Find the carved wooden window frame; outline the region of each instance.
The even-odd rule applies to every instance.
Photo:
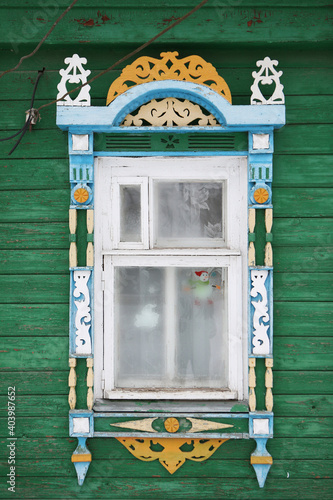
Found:
[[[78,446],[72,456],[80,485],[84,480],[92,457],[85,443],[88,437],[115,437],[138,458],[143,450],[133,452],[139,441],[148,449],[152,460],[158,459],[172,473],[178,469],[171,457],[177,456],[177,464],[182,465],[186,458],[195,460],[194,456],[181,450],[181,440],[191,440],[207,458],[226,440],[254,438],[258,446],[250,459],[262,488],[273,459],[266,449],[267,438],[273,438],[273,418],[272,375],[273,357],[272,302],[273,298],[272,221],[272,209],[273,131],[285,124],[284,98],[279,78],[282,73],[275,70],[277,62],[266,58],[256,64],[262,69],[253,75],[255,79],[250,106],[232,106],[229,88],[213,67],[197,56],[178,60],[174,53],[162,53],[162,60],[139,58],[134,64],[135,70],[147,67],[158,71],[146,77],[145,84],[134,80],[135,86],[128,88],[126,82],[128,68],[124,70],[116,90],[111,85],[108,97],[109,107],[90,107],[89,86],[84,87],[73,102],[68,95],[57,107],[57,124],[63,130],[68,131],[69,141],[71,200],[69,220],[70,230],[70,373],[69,377],[70,435],[78,438]],[[241,151],[248,159],[248,339],[249,383],[249,408],[226,408],[208,413],[199,412],[189,406],[184,409],[164,408],[164,412],[142,412],[138,420],[138,413],[106,412],[93,410],[93,359],[94,347],[93,326],[94,260],[93,255],[94,157],[111,154],[98,148],[100,134],[111,134],[120,137],[124,132],[123,120],[137,109],[155,99],[171,98],[191,101],[213,115],[219,125],[170,127],[126,127],[126,134],[136,137],[143,133],[150,137],[166,134],[176,135],[181,143],[186,134],[204,134],[208,141],[215,133],[220,138],[247,132],[249,144]],[[81,357],[87,361],[87,409],[76,409],[76,364]],[[86,236],[87,248],[85,266],[78,268],[76,243],[77,213],[86,210]],[[79,71],[82,83],[86,83],[89,72],[81,67],[87,60],[76,55],[64,61],[69,65],[66,71],[62,70],[62,79],[58,87],[61,96],[66,88],[66,81],[71,82],[73,66]],[[263,211],[266,240],[264,265],[256,265],[257,254],[255,244],[256,214]],[[256,361],[264,364],[264,392],[265,404],[263,410],[256,410]],[[273,96],[268,100],[263,97],[259,89],[259,82],[276,84]],[[235,154],[217,146],[208,152],[192,151],[193,155],[216,155]],[[148,447],[156,438],[163,443],[167,459]],[[112,155],[134,155],[130,147],[126,150],[113,150]],[[203,451],[203,441],[209,443],[209,449]],[[166,58],[172,61],[171,70],[165,63]],[[202,76],[195,74],[199,66],[202,70]],[[157,70],[163,62],[164,71]],[[179,154],[189,154],[184,148]],[[141,150],[139,154],[152,154]]]

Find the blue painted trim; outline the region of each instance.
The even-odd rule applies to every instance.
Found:
[[[176,157],[183,156],[185,157],[194,156],[204,157],[209,156],[248,156],[248,153],[243,151],[235,152],[237,151],[211,151],[207,152],[203,151],[197,152],[171,152],[153,151],[155,152],[147,151],[133,151],[135,152],[127,151],[114,151],[110,152],[96,151],[94,154],[95,157],[120,157],[118,156],[127,157],[160,156]]]
[[[249,413],[179,413],[175,411],[170,412],[166,413],[149,413],[151,412],[144,413],[132,412],[128,413],[124,412],[117,413],[111,412],[94,413],[94,418],[124,418],[122,417],[131,418],[137,417],[144,418],[164,418],[169,417],[171,413],[178,418],[186,418],[190,417],[197,418],[210,418],[214,419],[221,418],[242,418],[249,419]]]
[[[272,357],[273,347],[273,268],[269,267],[261,266],[254,267],[248,267],[248,357],[257,357],[261,358]],[[265,281],[265,286],[267,294],[267,303],[269,319],[267,333],[269,340],[269,352],[265,354],[253,354],[253,333],[254,329],[253,326],[254,306],[252,305],[252,301],[256,302],[260,300],[262,296],[251,297],[252,284],[251,283],[251,271],[261,271],[261,270],[269,272]]]
[[[78,155],[82,156],[91,155],[93,154],[93,135],[92,133],[82,132],[79,128],[77,132],[75,132],[72,128],[71,133],[68,134],[68,138],[69,154],[74,156]],[[73,142],[72,137],[73,133],[75,135],[87,135],[89,136],[88,141],[89,149],[87,150],[74,150],[73,147]]]
[[[144,104],[156,98],[175,97],[187,99],[198,104],[212,113],[223,126],[233,130],[244,127],[244,130],[263,130],[269,127],[280,128],[285,124],[285,106],[281,105],[239,106],[233,106],[223,97],[208,87],[190,82],[167,80],[163,81],[144,83],[131,88],[117,98],[107,107],[93,107],[57,106],[57,125],[63,130],[79,130],[81,134],[102,131],[112,131],[114,127],[120,126],[125,116]]]
[[[249,434],[245,433],[225,433],[221,434],[213,433],[176,433],[172,434],[168,433],[134,432],[103,432],[95,431],[93,437],[102,437],[107,438],[122,437],[145,438],[166,438],[170,439],[175,438],[188,438],[195,439],[193,438],[206,439],[249,439]]]
[[[274,437],[273,436],[273,422],[274,414],[271,412],[267,412],[263,411],[261,412],[257,411],[259,412],[250,412],[249,415],[249,437],[257,439],[258,438],[262,438],[266,439]],[[258,420],[259,419],[265,419],[269,420],[269,433],[267,434],[255,434],[253,424],[254,420]]]
[[[93,293],[94,289],[93,285],[94,281],[93,271],[93,267],[77,267],[73,268],[70,268],[70,329],[69,336],[70,334],[69,345],[69,356],[76,358],[92,358],[94,351],[94,312],[93,308],[94,300],[94,295]],[[87,354],[80,354],[76,353],[76,333],[75,320],[77,309],[75,302],[79,298],[75,298],[73,294],[75,288],[74,281],[74,271],[90,271],[91,273],[87,283],[90,296],[90,311],[91,319],[89,332],[91,341],[91,353]]]
[[[269,471],[271,467],[271,464],[266,464],[254,463],[252,464],[256,474],[258,482],[260,488],[263,488]],[[255,450],[251,455],[251,457],[271,457],[266,448],[267,439],[263,438],[256,438],[255,440],[257,446]]]
[[[254,183],[250,181],[249,180],[248,187],[248,191],[249,207],[252,208],[267,208],[272,206],[271,202],[272,200],[272,190],[270,185],[263,181],[258,181]],[[266,189],[269,195],[268,199],[265,203],[259,204],[255,201],[254,196],[255,191],[260,188]]]
[[[71,207],[75,207],[77,209],[85,208],[90,207],[88,208],[93,207],[93,191],[89,185],[87,184],[89,183],[82,182],[81,182],[73,184],[71,191],[71,203],[72,201]],[[77,189],[84,189],[88,192],[89,196],[86,202],[82,203],[77,202],[74,197],[74,195]]]
[[[82,485],[84,481],[91,462],[90,461],[84,462],[77,462],[73,461],[74,465],[77,475],[79,487],[80,486]],[[72,455],[72,459],[75,455],[80,454],[90,454],[90,452],[86,445],[86,437],[78,437],[78,443],[77,447]]]
[[[255,155],[260,154],[258,155],[267,154],[273,154],[274,150],[274,148],[273,129],[271,128],[272,127],[264,129],[256,130],[251,129],[248,134],[249,153],[252,155]],[[265,134],[269,135],[269,148],[265,149],[253,149],[253,139],[252,135],[254,134]]]
[[[93,437],[94,431],[94,415],[93,411],[87,410],[70,410],[69,415],[69,433],[71,437]],[[89,431],[86,433],[74,433],[73,427],[74,429],[73,419],[75,418],[88,418],[89,420]]]

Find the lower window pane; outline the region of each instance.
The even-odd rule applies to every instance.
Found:
[[[226,288],[227,271],[223,268],[153,267],[115,267],[115,274],[115,385],[119,388],[180,388],[226,388],[228,367],[227,296]]]

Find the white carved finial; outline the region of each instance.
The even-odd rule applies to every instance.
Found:
[[[62,78],[57,87],[58,91],[57,100],[68,92],[66,86],[67,82],[74,84],[84,84],[87,82],[87,78],[91,72],[90,70],[85,70],[82,65],[87,63],[87,59],[75,54],[71,57],[66,58],[64,62],[69,66],[65,69],[61,69],[59,72]],[[73,100],[69,94],[61,101],[57,102],[57,105],[82,106],[90,106],[90,86],[86,84],[80,91],[76,98]]]
[[[280,78],[283,73],[282,71],[276,71],[275,66],[279,65],[277,60],[272,60],[268,57],[264,57],[266,59],[257,61],[256,65],[262,68],[257,72],[251,72],[254,79],[254,83],[251,87],[252,94],[251,99],[251,104],[284,104],[285,100],[283,90],[283,86],[280,82]],[[274,90],[270,98],[266,99],[263,95],[259,87],[260,82],[263,85],[273,85]]]

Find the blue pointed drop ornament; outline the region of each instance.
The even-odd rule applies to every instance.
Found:
[[[255,471],[257,478],[260,489],[264,487],[267,476],[273,462],[272,456],[268,452],[266,448],[267,438],[257,438],[255,439],[257,446],[255,450],[251,456],[251,463]]]
[[[78,480],[78,484],[81,486],[84,481],[89,467],[91,462],[91,454],[86,445],[86,438],[82,437],[78,437],[78,445],[73,454],[71,458],[76,470]]]

